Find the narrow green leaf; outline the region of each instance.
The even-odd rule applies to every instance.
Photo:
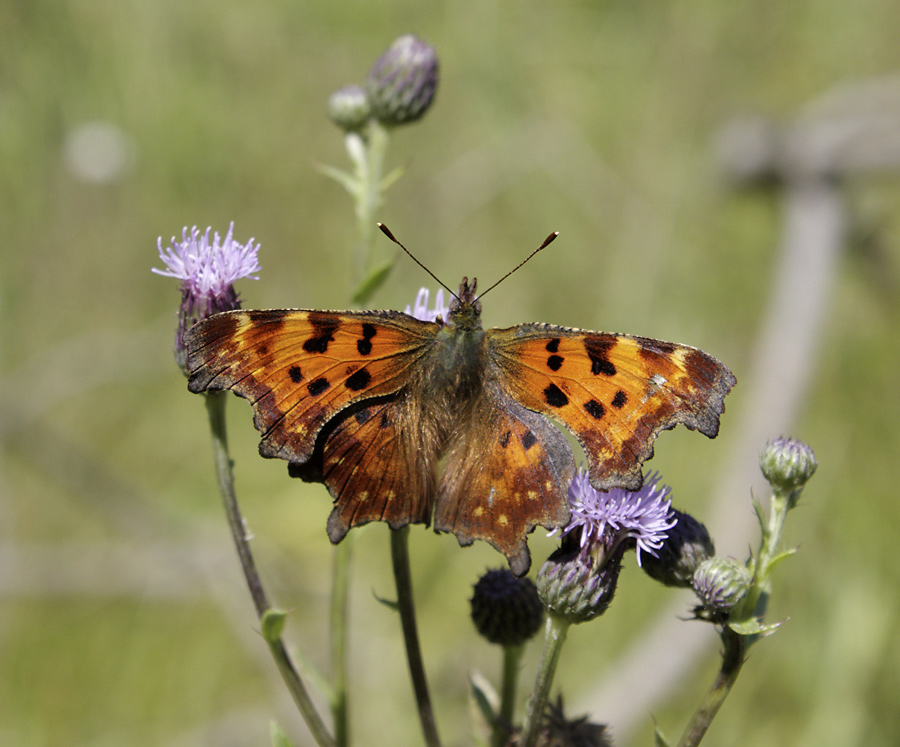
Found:
[[[374,269],[361,283],[353,295],[353,302],[360,305],[365,305],[371,297],[381,286],[387,278],[393,267],[393,261],[389,261],[384,264]]]
[[[764,510],[761,504],[757,498],[754,495],[752,498],[752,504],[761,528],[765,529],[767,522],[767,518]]]
[[[406,170],[402,167],[397,167],[381,180],[380,187],[380,191],[383,193],[401,177]]]
[[[670,747],[670,744],[659,727],[660,726],[654,726],[654,747]]]
[[[273,720],[270,723],[270,736],[272,747],[293,747],[292,743],[284,731],[277,722]]]
[[[770,635],[781,626],[781,622],[767,625],[763,625],[757,618],[751,618],[746,620],[733,622],[728,622],[728,628],[743,636],[749,636],[758,635],[764,637]]]
[[[373,591],[373,595],[376,600],[383,605],[395,612],[399,612],[399,606],[397,601],[388,599],[381,597]]]
[[[767,571],[770,572],[779,564],[784,560],[796,554],[797,550],[796,548],[793,548],[782,552],[777,555],[770,560]]]
[[[323,164],[316,164],[315,168],[320,173],[332,179],[340,184],[349,194],[354,195],[358,194],[363,188],[358,179],[351,174],[338,168]]]
[[[471,694],[480,711],[482,716],[488,725],[492,725],[497,717],[497,711],[499,708],[499,696],[491,684],[477,669],[470,673],[470,678]]]
[[[281,609],[269,608],[263,615],[261,619],[261,628],[262,634],[266,641],[270,643],[276,643],[281,637],[285,624],[287,613]]]

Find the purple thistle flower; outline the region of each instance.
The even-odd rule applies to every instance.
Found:
[[[421,287],[418,293],[414,304],[411,308],[408,304],[404,310],[405,313],[421,321],[434,322],[439,319],[446,320],[449,312],[449,307],[445,303],[444,293],[443,289],[439,289],[436,295],[435,300],[434,308],[429,310],[428,305],[430,294],[429,288]]]
[[[220,298],[228,294],[236,280],[245,277],[259,279],[253,274],[261,269],[257,260],[258,244],[254,246],[252,237],[244,246],[233,240],[233,221],[223,241],[217,231],[210,243],[210,226],[203,235],[195,225],[188,236],[188,228],[183,228],[183,236],[180,242],[172,236],[171,247],[163,248],[161,236],[158,240],[159,256],[168,269],[151,268],[154,273],[183,280],[183,290],[188,291],[196,298],[207,297]]]
[[[571,622],[584,622],[603,614],[613,599],[625,551],[635,546],[640,566],[642,551],[655,555],[677,522],[669,498],[670,489],[666,486],[657,486],[660,478],[656,473],[649,476],[641,489],[633,492],[618,488],[603,492],[594,489],[585,470],[579,468],[569,488],[570,522],[562,531],[561,546],[542,566],[537,577],[537,586],[542,602],[552,613]]]
[[[210,242],[210,227],[202,235],[196,226],[189,231],[184,227],[181,242],[172,237],[170,247],[163,248],[161,236],[158,240],[159,255],[166,269],[151,268],[154,273],[181,280],[182,302],[179,311],[179,320],[174,349],[176,361],[182,370],[186,370],[186,351],[182,339],[185,331],[198,321],[218,312],[240,308],[240,302],[233,285],[236,280],[246,277],[258,279],[254,274],[260,270],[257,255],[259,247],[252,238],[244,245],[233,240],[233,221],[224,239],[216,232]]]
[[[579,469],[572,481],[569,490],[571,517],[570,523],[563,529],[563,536],[580,527],[580,546],[582,554],[589,553],[600,544],[603,549],[602,555],[607,558],[620,543],[630,539],[636,542],[637,563],[641,566],[641,552],[647,552],[655,556],[668,536],[667,531],[675,526],[677,520],[671,508],[671,489],[664,485],[658,487],[660,477],[657,472],[648,476],[642,488],[633,492],[618,488],[600,492],[591,486],[587,470]]]

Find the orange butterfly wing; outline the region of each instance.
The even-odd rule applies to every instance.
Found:
[[[487,541],[508,558],[511,570],[516,575],[525,575],[530,565],[527,536],[538,524],[551,529],[564,525],[569,519],[567,489],[576,468],[571,448],[562,433],[542,416],[526,409],[513,400],[495,383],[488,383],[451,440],[438,493],[434,516],[435,530],[455,533],[461,545],[467,545],[478,539]]]
[[[255,426],[262,434],[260,452],[264,457],[285,459],[293,463],[306,463],[312,458],[320,432],[340,412],[372,398],[394,395],[408,383],[412,370],[431,345],[439,325],[417,320],[398,312],[336,312],[301,310],[239,310],[215,315],[195,325],[184,336],[189,352],[189,389],[193,392],[228,389],[249,400],[253,408]],[[339,431],[345,439],[356,428],[372,439],[370,449],[373,453],[392,429],[383,428],[379,439],[372,426],[367,427],[358,414]]]
[[[308,481],[324,483],[333,497],[334,507],[327,523],[327,532],[332,543],[340,542],[350,528],[374,521],[385,521],[394,529],[413,523],[430,523],[435,485],[435,468],[438,458],[435,442],[421,436],[415,403],[404,390],[394,397],[369,400],[348,408],[325,426],[308,463],[289,463],[289,474]]]
[[[599,490],[621,487],[634,490],[642,486],[641,464],[653,455],[653,442],[660,431],[682,424],[711,438],[716,436],[725,396],[737,381],[731,372],[713,357],[693,347],[635,336],[593,332],[541,324],[526,324],[511,328],[488,330],[488,349],[503,388],[522,406],[549,416],[566,426],[579,440],[588,460],[592,484]]]

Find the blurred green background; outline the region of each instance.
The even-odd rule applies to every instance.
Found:
[[[204,410],[171,360],[178,283],[154,276],[157,242],[195,224],[261,243],[262,280],[238,285],[246,307],[340,308],[348,304],[353,211],[341,188],[315,171],[316,162],[347,166],[340,133],[323,113],[332,90],[363,79],[371,63],[397,35],[414,31],[436,47],[443,67],[435,105],[422,122],[396,132],[388,158],[407,172],[390,192],[381,219],[451,288],[465,274],[493,282],[556,228],[561,238],[485,300],[486,325],[538,321],[675,339],[710,350],[739,377],[716,442],[682,430],[662,435],[652,464],[674,488],[676,504],[703,519],[715,501],[747,536],[719,549],[743,558],[753,537],[749,483],[731,495],[712,495],[733,458],[740,421],[761,404],[750,401],[754,346],[775,280],[785,189],[775,182],[744,189],[726,177],[715,145],[724,125],[748,113],[788,123],[828,91],[894,75],[900,68],[900,5],[886,0],[771,2],[384,2],[82,1],[8,0],[0,5],[0,333],[3,458],[0,488],[0,743],[7,745],[266,745],[269,719],[277,718],[299,744],[309,743],[260,640],[215,491]],[[900,741],[900,637],[898,633],[897,493],[900,240],[900,173],[887,164],[833,180],[850,219],[817,346],[786,427],[815,448],[821,466],[789,523],[786,540],[801,549],[776,578],[771,618],[788,620],[778,634],[757,647],[708,738],[709,744],[893,745]],[[326,672],[331,549],[323,528],[331,504],[323,488],[288,480],[284,463],[259,460],[248,406],[236,400],[229,407],[238,486],[262,570],[279,605],[291,610],[288,637]],[[686,613],[691,602],[653,584],[630,560],[608,615],[572,631],[557,681],[573,709],[610,724],[625,744],[650,744],[653,720],[676,737],[714,675],[717,645],[711,630],[705,653],[658,701],[641,701],[654,668],[618,687],[641,704],[636,729],[590,692],[617,687],[621,654],[638,650],[657,617]],[[476,636],[467,615],[471,584],[503,559],[486,545],[460,550],[454,538],[415,528],[411,545],[424,651],[446,744],[468,743],[467,676],[476,667],[496,681],[500,655]],[[359,745],[420,743],[396,618],[374,598],[393,596],[386,526],[354,531],[351,723]],[[401,309],[427,279],[413,263],[402,259],[373,306]],[[538,531],[531,543],[536,568],[554,545]],[[536,649],[524,661],[523,694],[534,671]]]

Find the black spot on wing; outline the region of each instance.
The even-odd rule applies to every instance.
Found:
[[[554,371],[558,371],[563,364],[564,360],[561,356],[557,355],[552,355],[548,357],[547,364],[550,369]]]
[[[619,389],[614,396],[611,402],[612,406],[618,409],[620,409],[624,406],[627,401],[627,396],[625,392]]]
[[[288,372],[290,378],[292,382],[296,383],[300,383],[303,379],[303,375],[301,370],[299,366],[292,366]]]
[[[605,415],[605,407],[599,402],[593,399],[585,403],[584,406],[585,411],[593,418],[599,420]]]
[[[546,345],[546,350],[551,353],[557,353],[559,348],[560,340],[559,338],[555,338],[548,341]]]
[[[375,326],[369,323],[363,323],[362,327],[363,337],[357,341],[357,346],[358,352],[362,355],[369,355],[372,350],[372,344],[371,340],[375,337],[377,330]]]
[[[616,368],[608,359],[609,352],[615,344],[615,340],[605,338],[588,336],[584,341],[585,349],[591,361],[591,373],[595,375],[602,374],[608,376],[612,376],[616,374]]]
[[[550,384],[543,392],[547,404],[554,408],[558,408],[567,405],[569,401],[566,395],[559,387],[554,384]]]
[[[345,383],[348,389],[352,391],[360,391],[366,388],[369,384],[371,380],[371,374],[365,369],[360,369],[348,377]]]
[[[308,393],[312,396],[318,396],[330,388],[330,383],[325,377],[321,377],[307,384]]]
[[[537,442],[537,438],[531,430],[527,430],[522,437],[521,441],[523,448],[527,451],[534,446]]]
[[[511,431],[507,430],[500,440],[500,444],[503,448],[507,448],[510,441],[511,435]]]
[[[313,353],[326,353],[329,344],[334,338],[334,334],[340,326],[340,320],[336,317],[320,312],[311,312],[308,318],[313,327],[313,335],[303,343],[303,348],[306,352]]]

